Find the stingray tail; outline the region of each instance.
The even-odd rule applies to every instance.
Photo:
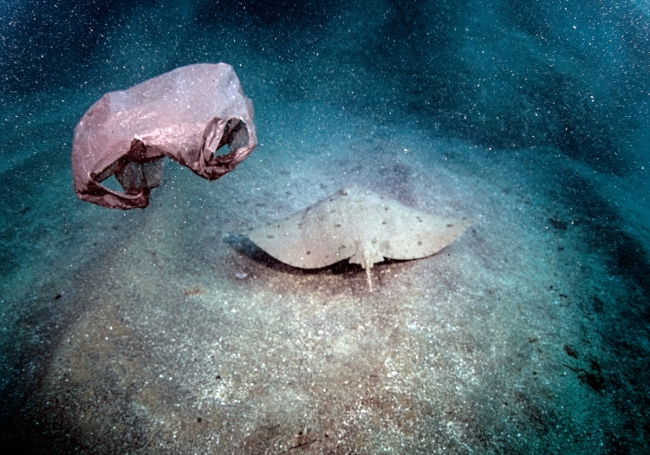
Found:
[[[373,264],[370,260],[369,256],[370,256],[368,248],[367,247],[364,251],[364,264],[361,264],[363,268],[364,268],[366,272],[367,282],[371,293],[373,292],[372,285],[371,275],[370,270],[371,269]]]
[[[370,269],[370,267],[368,267],[365,269],[366,271],[367,282],[369,287],[370,292],[373,292],[372,285]]]

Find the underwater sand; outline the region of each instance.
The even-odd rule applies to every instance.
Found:
[[[11,403],[30,424],[9,422],[36,446],[52,444],[98,453],[129,451],[189,453],[279,453],[300,448],[301,453],[481,453],[494,452],[599,453],[643,406],[634,402],[633,378],[646,375],[644,362],[621,361],[616,346],[621,342],[648,349],[646,335],[633,319],[612,327],[612,320],[642,311],[629,277],[615,275],[591,232],[605,224],[620,236],[637,227],[603,201],[586,171],[566,158],[553,158],[553,172],[534,149],[505,154],[431,136],[415,129],[385,127],[323,105],[257,104],[261,145],[234,173],[210,184],[170,161],[165,164],[164,184],[154,192],[147,210],[112,211],[81,203],[70,194],[69,169],[61,163],[52,174],[58,185],[45,188],[19,214],[24,235],[11,245],[29,252],[35,261],[13,272],[12,290],[4,289],[5,333],[11,333],[25,369],[4,372],[5,388],[24,387],[25,401]],[[420,210],[441,216],[476,216],[478,221],[448,248],[428,259],[377,264],[372,271],[376,291],[369,293],[362,268],[342,265],[304,272],[271,259],[244,237],[248,229],[294,212],[354,182]],[[590,213],[573,205],[576,189],[612,213]],[[335,134],[310,134],[321,129]],[[289,118],[301,118],[299,128]]]
[[[208,32],[180,26],[174,46],[157,35],[157,17],[141,6],[126,23],[142,25],[139,41],[122,25],[110,36],[112,44],[96,54],[83,83],[20,96],[3,95],[0,227],[0,445],[7,453],[342,454],[574,454],[645,453],[650,445],[650,335],[650,192],[647,121],[630,141],[633,165],[620,172],[604,172],[587,159],[548,147],[493,148],[452,133],[423,115],[421,123],[395,109],[381,97],[395,90],[385,79],[367,80],[363,68],[341,64],[339,79],[327,72],[329,58],[366,31],[344,24],[366,7],[353,4],[327,26],[357,35],[333,36],[321,55],[275,58],[273,47],[257,49],[250,36],[238,37],[241,47],[204,55],[189,45],[189,60],[226,60],[234,64],[246,94],[253,98],[260,146],[234,171],[212,184],[167,160],[161,186],[153,191],[149,208],[124,212],[81,203],[74,195],[70,166],[72,129],[83,113],[104,91],[116,89],[171,68],[163,56],[185,52],[182,43],[207,39]],[[317,270],[298,270],[272,259],[245,238],[247,230],[294,213],[352,183],[439,217],[475,216],[477,222],[439,254],[415,261],[386,261],[372,267],[373,293],[369,292],[364,269],[343,263]],[[306,85],[282,94],[279,68],[302,64],[308,69],[296,79],[316,83],[317,95]],[[374,88],[358,100],[336,97],[361,85]],[[365,25],[378,31],[382,18],[374,14]],[[160,50],[160,57],[147,57],[147,45]],[[177,20],[172,9],[161,22]]]

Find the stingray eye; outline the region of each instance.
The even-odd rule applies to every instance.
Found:
[[[455,225],[452,224],[447,224],[446,227],[451,228]]]

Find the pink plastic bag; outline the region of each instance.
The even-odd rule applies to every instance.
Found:
[[[243,93],[238,79],[231,65],[220,64],[198,64],[178,68],[125,90],[107,93],[88,110],[75,128],[72,157],[72,163],[75,192],[79,198],[105,207],[126,209],[147,207],[150,190],[161,183],[163,158],[168,157],[189,168],[197,174],[209,180],[215,180],[231,171],[252,152],[257,144],[252,103]],[[113,191],[100,183],[114,174],[125,192]],[[218,150],[223,146],[228,146],[227,153],[219,155]]]

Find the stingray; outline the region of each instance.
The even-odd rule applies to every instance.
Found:
[[[345,259],[365,269],[369,288],[372,293],[371,269],[373,265],[386,259],[411,260],[434,255],[452,242],[474,222],[467,218],[447,218],[426,214],[403,205],[396,201],[383,198],[372,191],[354,186],[337,193],[283,220],[254,229],[247,234],[248,238],[267,253],[279,261],[298,268],[311,269],[325,267]]]

